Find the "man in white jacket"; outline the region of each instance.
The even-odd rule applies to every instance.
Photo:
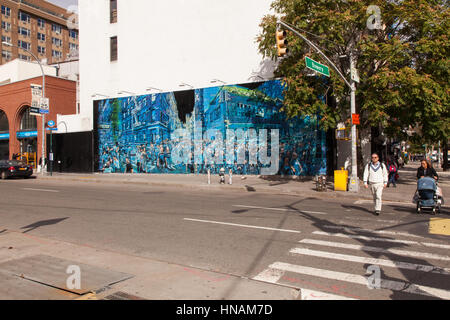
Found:
[[[369,184],[373,195],[375,207],[375,215],[379,215],[381,211],[382,205],[382,195],[383,189],[387,187],[388,177],[388,172],[386,166],[380,162],[378,154],[374,153],[372,156],[372,161],[365,166],[364,175],[363,179],[365,188],[369,188]]]

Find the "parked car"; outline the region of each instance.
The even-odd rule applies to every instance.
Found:
[[[29,178],[33,173],[33,168],[29,165],[28,165],[21,161],[15,160],[0,160],[0,175],[1,179],[6,179],[10,177],[18,177]]]

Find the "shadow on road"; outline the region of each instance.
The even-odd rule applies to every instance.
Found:
[[[22,233],[27,233],[32,231],[40,227],[57,224],[69,218],[67,217],[63,218],[54,219],[46,220],[42,220],[34,223],[27,226],[22,227],[21,229],[29,229],[27,230],[26,230]]]

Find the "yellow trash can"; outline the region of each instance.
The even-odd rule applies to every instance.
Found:
[[[337,191],[347,191],[348,177],[348,171],[343,168],[340,170],[335,170],[334,173],[334,190]]]

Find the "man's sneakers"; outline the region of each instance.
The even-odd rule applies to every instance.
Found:
[[[376,216],[379,216],[380,215],[380,211],[378,210],[376,210],[375,213]]]

